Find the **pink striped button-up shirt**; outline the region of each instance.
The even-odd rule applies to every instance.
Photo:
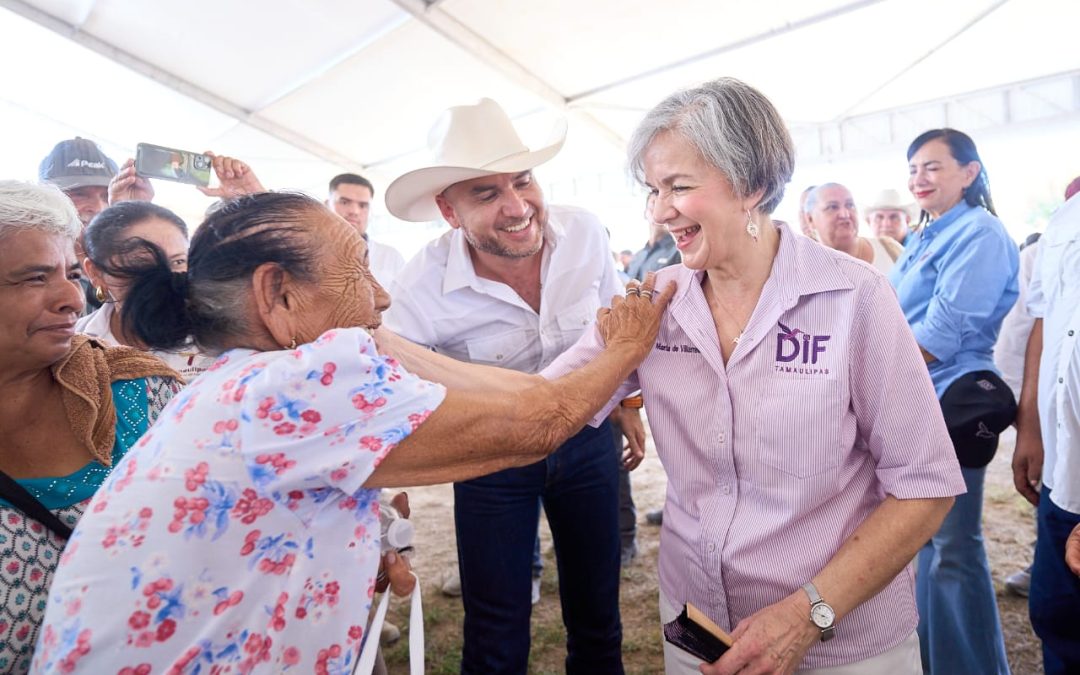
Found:
[[[927,370],[888,280],[865,263],[799,236],[780,224],[780,246],[770,276],[740,341],[725,367],[702,285],[704,274],[679,265],[659,272],[658,289],[672,278],[680,285],[664,318],[654,349],[598,416],[600,421],[620,399],[640,386],[657,451],[668,477],[659,562],[661,590],[675,604],[691,601],[728,630],[752,613],[789,595],[819,572],[888,493],[899,499],[944,497],[964,493],[964,484]],[[918,621],[911,564],[883,590],[837,623],[835,640],[812,646],[802,667],[831,667],[870,658],[896,645],[912,633]],[[542,373],[558,377],[597,356],[602,342],[594,328]]]

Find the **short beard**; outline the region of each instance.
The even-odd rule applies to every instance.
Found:
[[[476,236],[463,226],[461,230],[469,245],[474,249],[488,254],[506,258],[519,259],[531,257],[536,254],[542,249],[544,241],[543,228],[538,231],[540,235],[536,244],[528,249],[516,249],[510,248],[500,243],[496,236],[484,237]]]

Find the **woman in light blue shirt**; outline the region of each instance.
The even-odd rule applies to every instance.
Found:
[[[924,357],[939,399],[960,376],[975,371],[995,371],[992,351],[1003,319],[1017,298],[1018,250],[995,213],[986,174],[972,138],[954,129],[935,129],[918,136],[908,148],[909,188],[922,210],[920,226],[889,276]],[[1004,674],[1009,672],[995,597],[981,531],[981,519],[985,468],[962,468],[968,493],[958,497],[944,524],[918,556],[917,599],[920,616],[919,631],[924,671],[933,674],[958,673]]]

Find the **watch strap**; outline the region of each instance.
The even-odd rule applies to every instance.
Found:
[[[812,615],[814,607],[820,604],[833,609],[824,600],[812,582],[807,582],[802,587],[810,599],[811,615]],[[826,627],[822,628],[815,623],[811,617],[811,622],[821,630],[821,641],[826,642],[835,637],[835,625],[830,625]]]
[[[801,587],[807,594],[810,600],[811,606],[823,601],[813,582],[807,582]]]

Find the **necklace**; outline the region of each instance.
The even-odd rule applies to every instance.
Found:
[[[711,294],[712,296],[709,301],[710,305],[717,307],[721,310],[731,323],[738,328],[738,334],[732,338],[732,343],[736,345],[739,343],[745,329],[745,325],[741,325],[735,318],[731,311],[722,303],[718,299],[715,294]]]

